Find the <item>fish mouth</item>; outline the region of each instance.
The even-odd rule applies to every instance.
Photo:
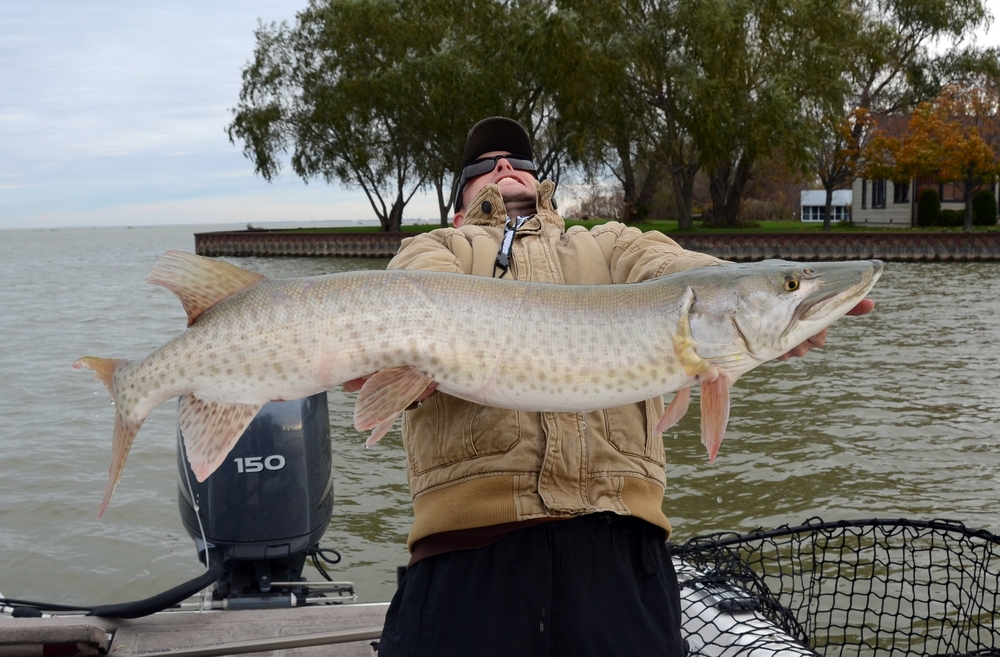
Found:
[[[822,321],[829,316],[838,316],[844,314],[862,300],[879,279],[884,270],[884,263],[878,259],[852,263],[858,265],[824,272],[819,275],[819,284],[816,290],[800,304],[797,320],[802,321]]]

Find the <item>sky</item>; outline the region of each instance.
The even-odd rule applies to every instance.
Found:
[[[259,226],[290,222],[305,225],[338,221],[375,221],[364,193],[314,179],[306,184],[286,167],[271,184],[255,174],[239,143],[231,144],[225,131],[238,100],[242,70],[254,52],[257,22],[292,21],[306,0],[175,0],[156,4],[125,0],[5,0],[0,3],[0,229],[88,226],[247,223]],[[437,203],[430,193],[414,197],[406,209],[406,221],[437,221]],[[995,20],[991,30],[978,36],[979,44],[1000,46],[1000,28]],[[985,0],[994,16],[1000,16],[1000,0]]]
[[[253,55],[257,22],[294,21],[295,13],[306,6],[306,0],[175,0],[153,3],[124,0],[3,0],[0,4],[0,229],[83,226],[298,222],[305,223],[335,220],[376,220],[363,193],[313,180],[307,185],[287,167],[272,184],[255,174],[239,143],[231,144],[225,131],[238,100],[242,69]],[[413,200],[407,210],[409,219],[437,217],[436,201],[429,196]]]

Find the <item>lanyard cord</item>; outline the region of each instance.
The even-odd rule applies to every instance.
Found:
[[[515,234],[532,215],[526,216],[518,216],[515,220],[508,216],[506,218],[501,246],[496,259],[494,269],[493,276],[496,277],[496,271],[498,268],[502,271],[498,278],[503,278],[510,266],[510,253]]]

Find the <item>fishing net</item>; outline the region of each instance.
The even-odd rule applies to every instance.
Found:
[[[746,534],[718,533],[671,546],[685,604],[684,627],[690,654],[718,656],[755,655],[822,655],[826,657],[874,655],[895,657],[904,655],[1000,657],[1000,537],[950,521],[871,520],[826,522],[813,518],[802,525]]]

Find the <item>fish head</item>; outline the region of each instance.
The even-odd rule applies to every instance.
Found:
[[[879,260],[803,263],[767,259],[762,262],[711,267],[717,278],[715,284],[694,290],[696,301],[691,309],[691,325],[699,355],[738,374],[766,361],[779,357],[818,333],[851,310],[864,298],[882,274],[885,265]]]

